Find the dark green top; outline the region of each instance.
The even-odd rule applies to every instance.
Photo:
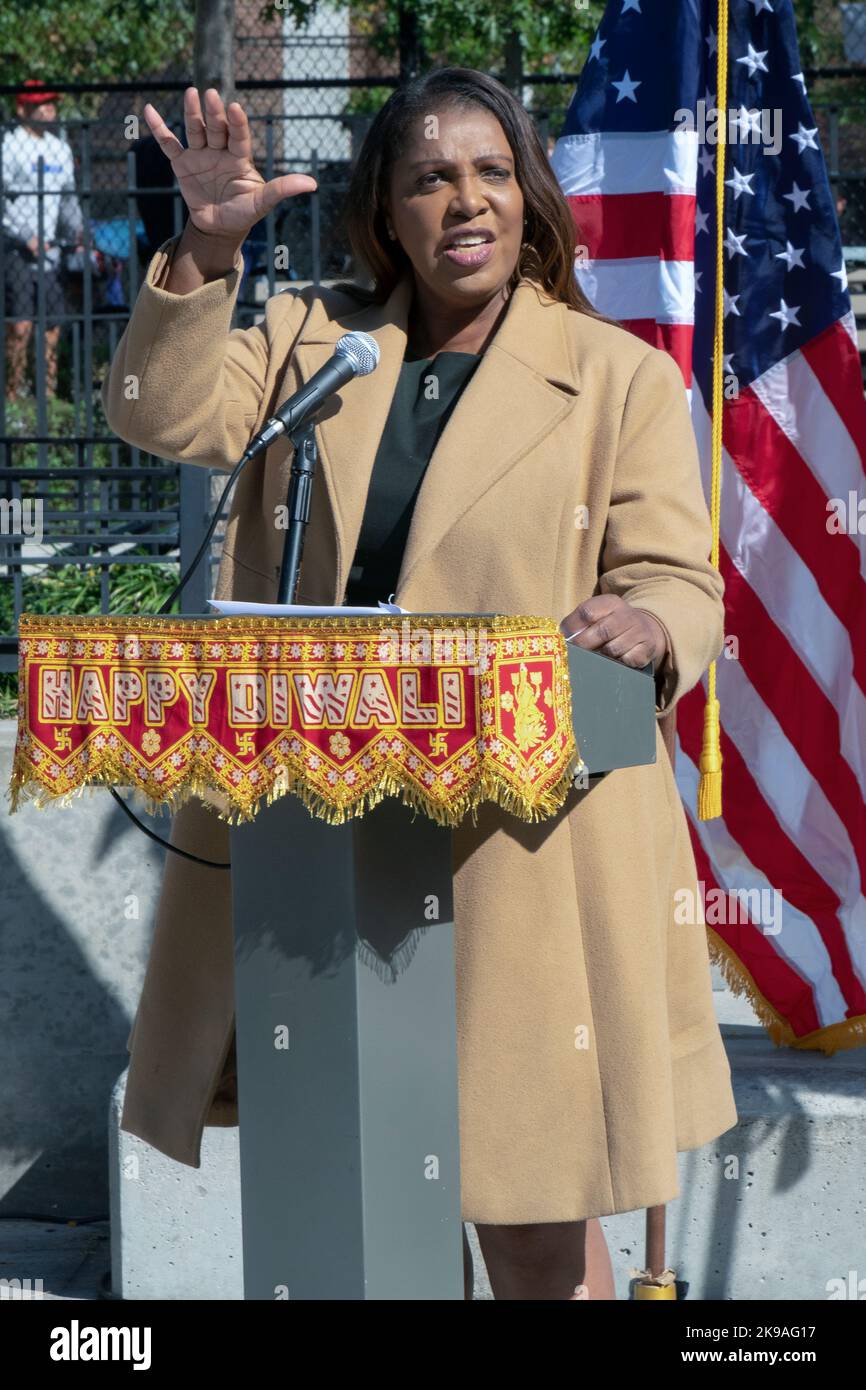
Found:
[[[428,463],[440,435],[462,391],[480,361],[480,354],[444,351],[429,359],[405,356],[371,476],[362,525],[344,600],[345,605],[373,606],[388,599],[395,591],[415,502]],[[432,377],[439,387],[434,396]]]

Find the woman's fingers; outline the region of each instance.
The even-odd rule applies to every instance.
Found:
[[[650,644],[643,641],[617,657],[625,665],[639,669],[656,660]]]
[[[263,217],[285,199],[317,190],[316,180],[303,174],[282,175],[264,184],[254,169],[252,154],[252,142],[248,117],[239,102],[231,102],[226,110],[216,88],[208,88],[204,95],[204,112],[196,87],[188,87],[184,94],[184,118],[189,150],[211,149],[225,151],[230,177],[224,180],[223,202],[235,204],[239,215],[243,204],[254,209],[249,225]],[[145,108],[147,123],[164,153],[172,160],[185,152],[183,146],[150,103]],[[238,161],[237,175],[246,181],[247,189],[242,192],[238,187],[232,193],[231,159]],[[249,190],[251,182],[256,186]]]
[[[301,174],[291,174],[278,177],[270,181],[259,190],[257,204],[257,212],[260,217],[264,216],[286,198],[315,191],[317,184],[312,177]]]
[[[193,86],[189,86],[184,93],[184,119],[188,148],[193,149],[204,148],[207,143],[205,123],[203,118],[198,90]]]
[[[169,129],[164,120],[151,103],[146,103],[143,110],[145,121],[163,153],[172,161],[179,155],[183,153],[183,146],[179,139]]]
[[[595,595],[577,606],[563,624],[566,634],[576,645],[589,650],[596,650],[621,632],[624,614],[620,608],[620,601],[610,595]]]
[[[248,118],[243,108],[239,102],[233,100],[226,109],[227,133],[227,148],[232,155],[252,162],[253,157],[251,136]]]
[[[228,137],[228,125],[222,100],[216,88],[209,88],[205,91],[204,104],[204,114],[207,142],[208,147],[214,149],[226,149]]]
[[[641,630],[631,629],[622,635],[603,645],[600,649],[604,654],[612,657],[629,666],[643,666],[653,659],[653,651],[652,644]]]
[[[603,622],[595,626],[587,642],[575,638],[575,644],[583,646],[587,649],[600,651],[609,656],[623,661],[626,653],[638,644],[646,641],[646,636],[637,623],[616,631],[611,630],[612,625]]]
[[[663,655],[667,644],[662,627],[652,616],[615,595],[594,595],[577,606],[560,625],[566,638],[583,649],[599,651],[628,665],[641,667]]]

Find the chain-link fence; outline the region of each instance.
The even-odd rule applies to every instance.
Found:
[[[133,610],[161,592],[173,570],[180,536],[180,470],[132,451],[112,436],[102,415],[99,387],[124,325],[147,242],[136,196],[117,181],[117,141],[99,120],[49,121],[50,103],[35,108],[20,104],[16,119],[0,124],[0,282],[4,303],[4,351],[0,367],[0,564],[5,581],[0,588],[0,670],[11,670],[15,662],[14,629],[21,609]],[[135,155],[126,141],[126,163],[135,189]]]
[[[0,124],[0,284],[4,299],[4,353],[0,362],[0,557],[0,639],[0,672],[14,670],[16,620],[23,608],[130,611],[154,608],[176,578],[178,558],[193,555],[209,510],[206,476],[142,454],[111,435],[101,412],[100,387],[153,252],[184,226],[185,210],[167,162],[140,115],[145,101],[151,99],[182,140],[182,86],[179,82],[164,90],[126,88],[106,93],[99,116],[56,121],[26,110]],[[325,281],[351,274],[351,262],[339,221],[354,150],[371,117],[348,112],[345,81],[329,107],[316,87],[238,89],[251,120],[256,163],[267,180],[289,170],[310,171],[319,182],[316,195],[284,203],[256,227],[243,247],[244,272],[235,320],[242,327],[260,319],[266,298],[293,281]],[[204,571],[185,593],[185,610],[200,610],[210,586]],[[257,110],[257,106],[300,105],[301,92],[306,110]]]
[[[0,370],[0,578],[0,638],[0,672],[14,669],[16,619],[22,608],[148,611],[173,584],[179,559],[193,555],[210,509],[207,476],[145,455],[112,437],[101,414],[100,387],[152,253],[183,226],[184,210],[167,162],[143,122],[143,105],[150,99],[181,139],[183,78],[158,82],[61,87],[61,111],[73,100],[94,114],[60,120],[16,103],[16,89],[0,87],[0,286],[3,290],[5,348]],[[399,80],[399,64],[377,56],[345,15],[336,29],[333,15],[306,34],[291,33],[249,4],[242,8],[236,40],[236,91],[250,116],[256,161],[266,179],[288,171],[312,172],[318,183],[316,194],[290,200],[256,227],[243,248],[245,270],[235,320],[242,327],[258,320],[267,298],[289,283],[343,279],[354,272],[340,220],[352,162],[374,113]],[[866,27],[866,5],[840,6],[838,65],[830,72],[806,72],[808,88],[833,182],[847,258],[854,272],[866,266],[866,88],[857,37]],[[556,136],[577,75],[547,72],[521,76],[521,93],[546,146]],[[203,571],[185,595],[184,609],[201,610],[211,581]],[[861,291],[855,297],[866,335],[866,270]]]
[[[866,248],[866,3],[825,3],[814,6],[814,26],[801,33],[801,42],[820,52],[822,66],[805,71],[807,90],[815,116],[835,196],[843,244],[849,251],[849,260],[856,262],[855,250]]]

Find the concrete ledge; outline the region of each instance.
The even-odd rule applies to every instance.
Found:
[[[123,1074],[113,1091],[109,1116],[112,1290],[117,1298],[147,1300],[243,1300],[243,1275],[238,1127],[205,1127],[199,1170],[176,1162],[119,1127],[127,1073]]]
[[[0,1212],[7,1217],[31,1212],[65,1218],[104,1216],[108,1210],[106,1111],[113,1084],[129,1062],[125,1045],[141,989],[165,852],[140,833],[102,788],[85,791],[67,807],[51,806],[39,811],[29,802],[10,816],[5,795],[0,816],[0,859],[2,863],[2,930],[0,934],[0,1114]],[[4,793],[9,785],[16,730],[15,720],[0,721],[0,780]],[[166,836],[169,820],[141,818],[158,833]]]
[[[866,1277],[866,1215],[859,1171],[866,1138],[866,1059],[860,1050],[841,1052],[832,1057],[776,1048],[759,1026],[736,1025],[739,1035],[726,1038],[739,1118],[739,1126],[701,1149],[679,1155],[680,1196],[667,1205],[667,1259],[692,1300],[822,1300],[849,1284],[852,1269]],[[172,1162],[131,1136],[117,1130],[123,1093],[119,1082],[112,1110],[112,1213],[113,1288],[122,1298],[243,1298],[237,1129],[206,1128],[200,1171]],[[602,1218],[615,1271],[618,1299],[627,1300],[633,1270],[644,1266],[645,1212],[640,1210]],[[476,1270],[476,1299],[492,1299],[474,1231],[469,1228]]]
[[[776,1047],[761,1027],[738,1023],[721,1027],[732,1070],[739,1124],[703,1149],[680,1155],[680,1196],[667,1206],[668,1262],[688,1285],[689,1299],[780,1300],[824,1300],[848,1285],[851,1270],[866,1278],[866,1216],[860,1172],[866,1137],[866,1054],[859,1048],[830,1056]],[[627,1264],[642,1267],[644,1255],[644,1212],[605,1217],[603,1223],[616,1267],[619,1298],[627,1295]]]

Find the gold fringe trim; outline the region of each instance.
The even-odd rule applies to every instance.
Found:
[[[801,1050],[817,1050],[830,1057],[837,1051],[866,1045],[866,1014],[840,1021],[799,1037],[794,1032],[790,1024],[761,993],[748,969],[730,947],[711,927],[707,926],[710,960],[719,967],[726,982],[735,996],[746,997],[775,1044]]]
[[[193,761],[174,786],[154,794],[143,786],[116,752],[103,748],[89,758],[80,786],[60,789],[43,779],[20,745],[16,750],[9,793],[13,813],[25,798],[41,809],[51,802],[66,806],[85,786],[114,785],[128,788],[151,815],[176,810],[191,798],[217,791],[230,805],[219,817],[232,825],[252,820],[260,807],[288,793],[299,798],[313,816],[336,826],[373,808],[386,796],[399,797],[405,805],[443,826],[455,827],[484,800],[528,822],[549,818],[561,808],[571,786],[575,742],[569,718],[569,737],[558,753],[559,773],[543,769],[551,784],[523,789],[513,784],[503,769],[482,766],[464,792],[447,795],[447,800],[429,792],[404,769],[387,766],[354,796],[343,793],[341,801],[309,784],[307,775],[285,765],[268,780],[263,776],[260,794],[223,782],[207,764]],[[95,615],[84,617],[24,613],[18,622],[21,638],[91,637],[104,634],[129,637],[151,632],[166,638],[206,636],[226,642],[243,634],[277,638],[282,642],[346,634],[371,640],[385,631],[405,629],[409,640],[429,629],[480,636],[488,632],[501,638],[528,633],[540,639],[551,639],[559,645],[558,680],[562,686],[562,708],[570,710],[569,678],[562,631],[550,617],[465,614],[397,614],[299,619],[297,625],[281,617],[130,617]],[[22,681],[20,729],[26,717]],[[22,652],[21,663],[26,678],[28,657]]]
[[[282,641],[291,640],[294,634],[308,639],[320,624],[329,633],[339,634],[361,628],[387,629],[407,623],[411,629],[438,626],[499,632],[536,630],[540,628],[550,635],[565,640],[558,625],[551,617],[513,616],[502,614],[419,613],[389,614],[350,617],[238,616],[222,615],[187,617],[180,615],[144,616],[91,615],[80,616],[22,613],[19,619],[19,635],[29,638],[36,634],[53,637],[78,631],[105,632],[133,637],[139,632],[181,628],[184,636],[197,635],[214,637],[215,629],[243,633],[278,631]]]
[[[296,796],[313,816],[336,826],[375,808],[387,795],[399,798],[405,806],[428,817],[440,825],[455,828],[470,812],[475,823],[477,807],[484,801],[493,802],[509,813],[529,823],[553,816],[562,806],[571,787],[572,773],[569,765],[549,788],[530,797],[513,787],[495,770],[482,770],[471,787],[445,805],[408,778],[385,768],[371,785],[348,802],[338,806],[310,786],[302,775],[277,776],[273,785],[245,805],[231,803],[227,812],[217,811],[219,818],[234,826],[252,821],[261,808],[288,794]],[[223,786],[211,774],[204,776],[193,770],[176,787],[158,799],[150,796],[113,754],[96,768],[89,768],[84,782],[59,794],[33,775],[33,768],[22,754],[16,753],[8,794],[13,814],[22,802],[31,802],[39,811],[50,805],[67,806],[87,788],[112,785],[131,789],[148,814],[174,813],[189,800],[215,790],[231,802],[232,788]]]

